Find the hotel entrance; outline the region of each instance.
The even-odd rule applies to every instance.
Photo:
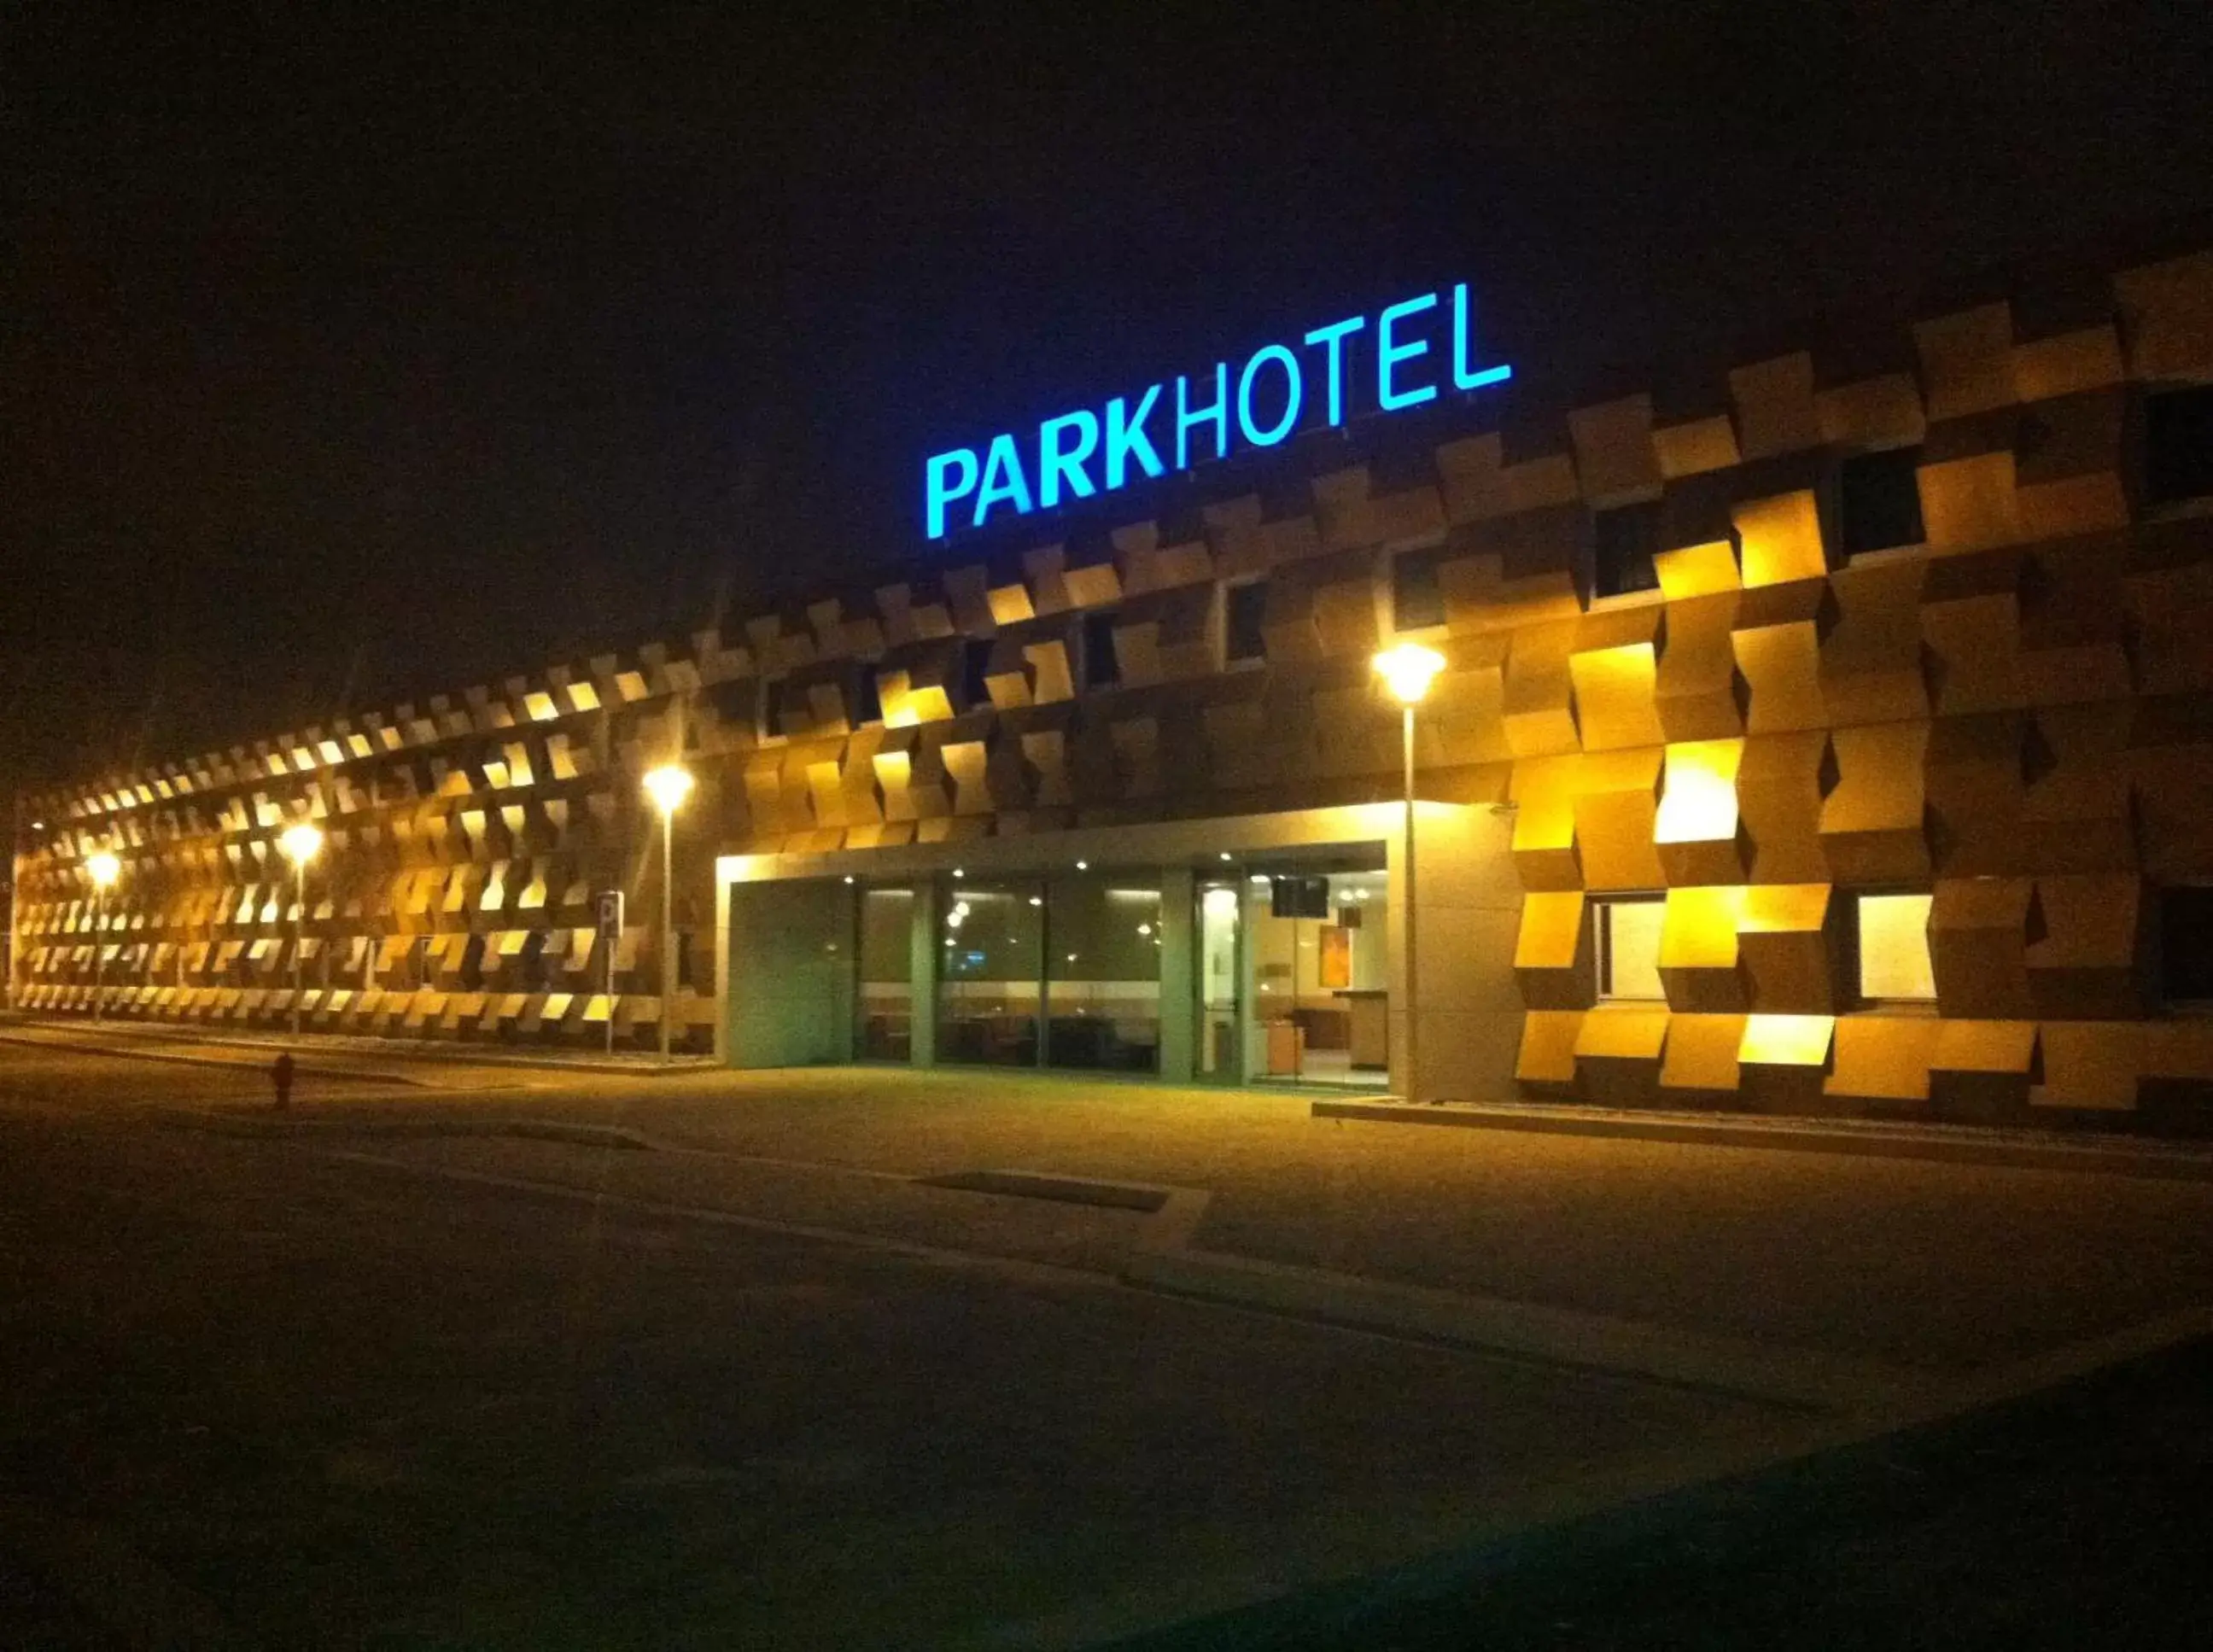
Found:
[[[1222,1083],[1315,1084],[1382,1088],[1387,1085],[1389,1061],[1388,878],[1379,851],[1248,868],[1199,881],[1194,923],[1198,995],[1195,1070],[1201,1079]]]
[[[720,1053],[743,1067],[846,1062],[1157,1079],[1177,1084],[1388,1089],[1394,1060],[1395,958],[1389,848],[1395,810],[1356,806],[1313,814],[1171,823],[1057,839],[1046,836],[818,856],[722,862]]]

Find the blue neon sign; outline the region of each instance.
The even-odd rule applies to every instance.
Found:
[[[1369,318],[1356,315],[1306,332],[1301,342],[1320,357],[1305,363],[1291,347],[1271,342],[1253,352],[1233,377],[1228,361],[1217,361],[1196,387],[1186,375],[1152,384],[1135,400],[1114,396],[1098,414],[1084,408],[1041,421],[1033,442],[1001,432],[977,448],[954,448],[933,455],[924,464],[924,510],[928,538],[936,540],[960,527],[981,528],[1002,506],[1019,516],[1120,489],[1134,480],[1154,479],[1200,462],[1226,458],[1240,446],[1263,449],[1285,442],[1298,427],[1308,401],[1307,372],[1321,369],[1320,404],[1327,425],[1342,427],[1347,418],[1357,338],[1369,330]],[[1442,387],[1432,348],[1445,321],[1438,292],[1431,291],[1387,307],[1373,319],[1373,406],[1387,414],[1436,401]],[[1468,287],[1460,283],[1451,291],[1448,372],[1454,391],[1468,392],[1511,379],[1510,365],[1475,366]]]

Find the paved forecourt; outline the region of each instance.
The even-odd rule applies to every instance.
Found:
[[[921,1176],[1001,1167],[1198,1189],[1210,1196],[1192,1241],[1199,1249],[1938,1371],[1986,1369],[2213,1303],[2213,1182],[1739,1147],[1315,1119],[1303,1094],[847,1069],[612,1082],[469,1101],[469,1107],[624,1123],[691,1149]]]
[[[244,1135],[170,1127],[119,1062],[0,1055],[0,1368],[6,1528],[40,1586],[106,1623],[190,1623],[256,1644],[1078,1645],[1393,1562],[1719,1466],[1771,1455],[1805,1419],[1732,1396],[1526,1363],[1125,1289],[1090,1269],[911,1243],[822,1242],[789,1225],[665,1212],[626,1198],[549,1196],[487,1179],[412,1173],[381,1158],[422,1139]],[[938,1190],[942,1199],[1121,1222],[1146,1214]],[[526,1141],[585,1165],[646,1161],[649,1151]]]
[[[1748,1148],[1314,1119],[1301,1093],[1177,1089],[1123,1082],[857,1069],[623,1077],[517,1070],[463,1095],[416,1085],[363,1088],[301,1108],[302,1119],[391,1130],[431,1120],[488,1129],[525,1120],[620,1128],[671,1151],[630,1154],[588,1174],[632,1196],[1113,1270],[1144,1228],[1131,1212],[917,1186],[913,1180],[994,1168],[1194,1190],[1206,1198],[1187,1244],[1198,1251],[1913,1370],[1949,1374],[2005,1366],[2213,1303],[2213,1182]],[[410,1144],[380,1137],[376,1149],[458,1170],[559,1183],[588,1173],[555,1143],[462,1137]]]

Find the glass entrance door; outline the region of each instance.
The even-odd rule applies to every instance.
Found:
[[[1383,1088],[1388,1081],[1389,961],[1387,876],[1380,850],[1371,855],[1341,854],[1322,860],[1253,868],[1239,887],[1246,977],[1252,983],[1246,1018],[1245,1077],[1249,1082]]]

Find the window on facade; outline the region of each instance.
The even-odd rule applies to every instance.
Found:
[[[2170,1003],[2213,1004],[2213,886],[2188,886],[2162,888],[2158,894],[2162,997]]]
[[[911,1057],[913,1028],[912,976],[912,928],[915,892],[906,887],[870,888],[863,891],[860,904],[858,1052],[863,1059],[905,1061]]]
[[[1599,900],[1593,905],[1599,997],[1609,1001],[1651,1001],[1665,998],[1659,971],[1660,942],[1665,911],[1664,900],[1655,896]]]
[[[852,708],[851,723],[854,728],[882,722],[879,683],[875,668],[871,664],[863,664],[855,671],[849,703]]]
[[[1871,1002],[1931,1002],[1936,997],[1928,935],[1932,896],[1927,893],[1863,894],[1857,899],[1858,997]]]
[[[1226,656],[1231,663],[1265,658],[1265,634],[1263,627],[1266,598],[1266,584],[1258,582],[1229,588],[1226,594]]]
[[[1110,687],[1119,681],[1120,677],[1112,614],[1095,614],[1084,619],[1082,632],[1082,665],[1086,688]]]
[[[1658,501],[1619,507],[1596,513],[1594,527],[1594,595],[1604,597],[1656,588],[1657,582],[1654,559],[1661,541],[1661,509]]]
[[[938,884],[940,967],[937,1013],[937,1051],[941,1062],[1033,1067],[1038,1063],[1039,993],[1043,978],[1043,889],[1035,881],[945,880]]]
[[[962,686],[965,706],[970,710],[991,704],[988,688],[988,674],[993,644],[990,639],[973,639],[964,643],[962,660]]]
[[[2164,391],[2147,395],[2145,405],[2145,494],[2147,503],[2162,503],[2213,495],[2213,385]]]
[[[1067,874],[1047,880],[1045,890],[1048,1009],[1047,1064],[1059,1069],[1157,1071],[1159,1059],[1161,893],[1156,879],[1093,874]]]
[[[1924,542],[1925,535],[1917,478],[1922,449],[1912,448],[1859,455],[1844,460],[1839,473],[1839,533],[1845,556]]]
[[[760,723],[758,737],[764,741],[776,739],[784,735],[783,713],[787,698],[787,680],[779,678],[767,680],[762,688]]]
[[[1446,624],[1446,610],[1437,570],[1445,557],[1442,547],[1405,552],[1395,558],[1393,565],[1393,629],[1404,632]]]

